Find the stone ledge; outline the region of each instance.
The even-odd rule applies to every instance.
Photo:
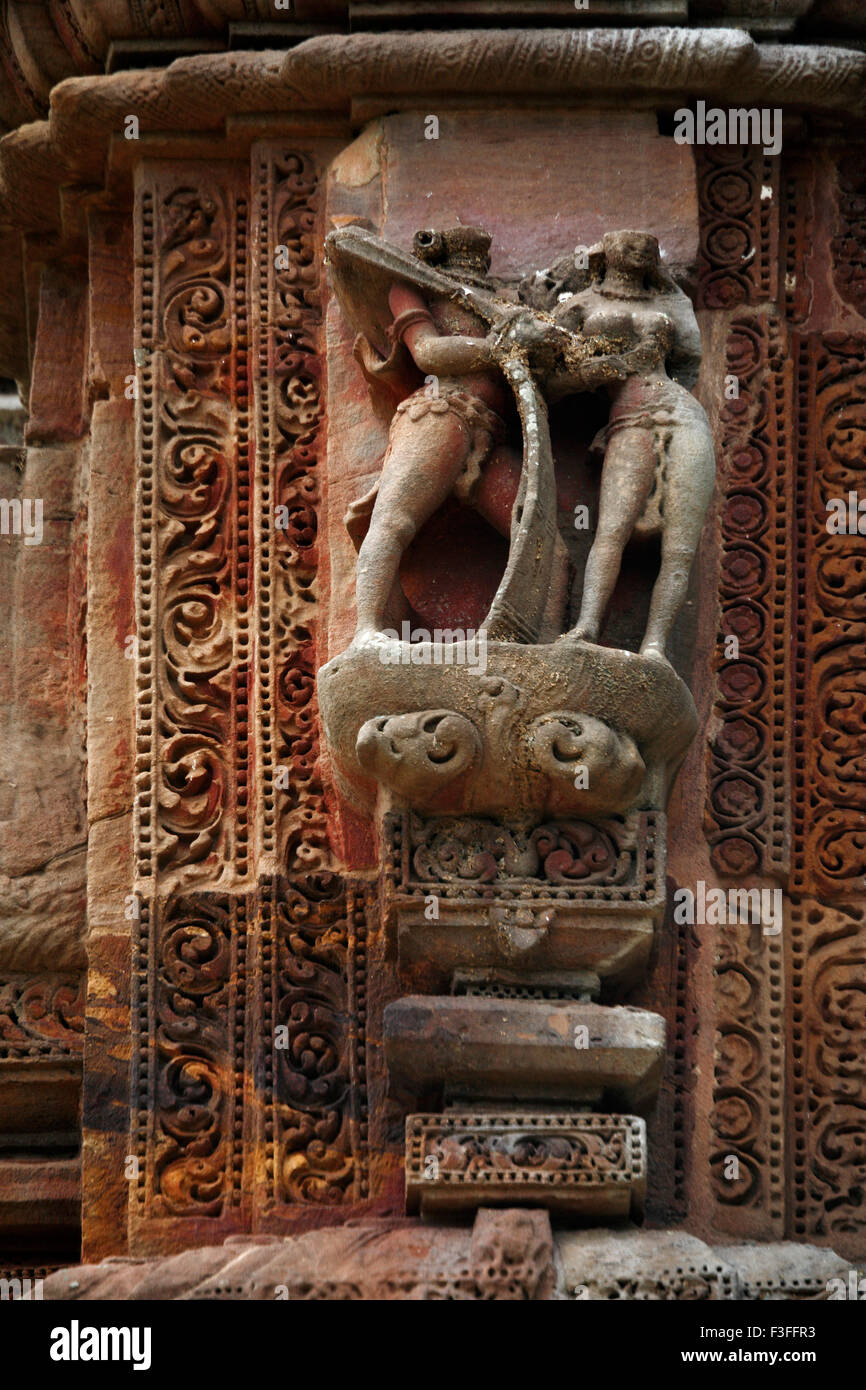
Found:
[[[211,53],[178,59],[166,68],[121,71],[117,74],[66,78],[51,91],[49,120],[20,125],[0,142],[0,224],[38,229],[61,226],[60,188],[70,185],[101,187],[109,156],[124,165],[154,137],[188,140],[195,135],[224,135],[227,120],[247,115],[278,116],[289,129],[292,113],[322,112],[351,117],[353,100],[385,95],[398,106],[447,95],[568,100],[593,103],[627,89],[638,100],[673,102],[694,96],[712,100],[782,104],[816,112],[844,114],[849,120],[866,114],[866,54],[832,46],[759,44],[741,29],[656,27],[624,29],[527,29],[368,33],[318,36],[288,50]],[[123,140],[124,119],[131,112],[138,116],[142,141]],[[28,187],[27,209],[21,207],[20,188]]]
[[[609,1006],[569,1000],[499,999],[495,997],[406,995],[386,1005],[384,1017],[385,1055],[392,1080],[417,1095],[444,1086],[450,1099],[502,1097],[505,1102],[597,1104],[601,1099],[631,1108],[655,1103],[664,1059],[665,1025],[660,1015],[628,1006]]]
[[[293,4],[290,10],[277,10],[269,0],[259,0],[250,18],[250,0],[190,0],[182,7],[132,5],[126,0],[69,0],[60,10],[46,0],[0,0],[3,36],[0,45],[6,71],[0,79],[0,130],[44,114],[52,84],[62,78],[125,66],[164,62],[177,54],[296,44],[309,36],[373,29],[444,29],[494,21],[500,28],[519,28],[525,25],[527,6],[519,0],[305,0]],[[626,22],[634,26],[661,23],[735,24],[756,34],[787,36],[798,26],[798,33],[830,31],[851,38],[865,31],[861,0],[703,0],[697,15],[695,0],[593,0],[591,15],[575,11],[573,0],[533,0],[534,23],[572,28],[590,23]]]
[[[152,1259],[109,1259],[99,1264],[66,1268],[45,1279],[44,1298],[53,1301],[209,1299],[266,1301],[277,1298],[294,1300],[567,1299],[796,1301],[830,1299],[832,1279],[847,1282],[853,1268],[832,1250],[791,1243],[713,1247],[679,1232],[639,1232],[632,1228],[551,1235],[546,1213],[509,1209],[479,1212],[473,1227],[435,1226],[408,1217],[363,1221],[292,1238],[235,1236],[223,1244]]]

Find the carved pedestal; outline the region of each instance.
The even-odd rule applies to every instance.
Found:
[[[392,948],[407,986],[436,992],[409,995],[385,1008],[385,1056],[394,1090],[409,1109],[414,1099],[431,1096],[447,1107],[440,1117],[411,1115],[407,1123],[407,1200],[412,1210],[455,1209],[511,1199],[545,1205],[574,1220],[611,1220],[641,1213],[646,1177],[645,1121],[618,1112],[623,1108],[651,1109],[658,1091],[665,1046],[665,1021],[652,1012],[596,1002],[635,983],[647,966],[656,925],[664,910],[664,814],[631,812],[601,821],[518,822],[477,817],[429,818],[405,810],[385,816],[382,900]]]
[[[407,1201],[410,1210],[451,1210],[511,1200],[543,1205],[578,1221],[615,1219],[641,1213],[646,1177],[646,1137],[643,1119],[609,1111],[653,1106],[659,1084],[665,1045],[664,1019],[644,1010],[595,1002],[603,990],[639,975],[648,955],[660,903],[655,885],[654,817],[620,818],[601,827],[578,821],[527,828],[478,819],[424,821],[413,813],[387,819],[390,852],[382,888],[402,979],[447,993],[410,994],[388,1005],[384,1015],[385,1056],[394,1095],[408,1107],[426,1097],[446,1106],[441,1116],[411,1114],[407,1122]]]

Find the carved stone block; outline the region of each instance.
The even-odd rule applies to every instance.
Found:
[[[566,1218],[596,1221],[621,1219],[642,1214],[646,1182],[646,1132],[643,1120],[633,1116],[558,1113],[467,1112],[409,1115],[406,1130],[406,1197],[408,1210],[429,1213],[455,1211],[516,1202],[539,1205]]]
[[[679,1232],[639,1232],[628,1229],[614,1232],[562,1232],[557,1243],[562,1266],[566,1297],[579,1300],[675,1301],[679,1300],[726,1301],[740,1298],[741,1292],[736,1267],[726,1259],[725,1251],[716,1252],[691,1235]]]
[[[383,911],[402,967],[434,988],[444,986],[454,969],[499,968],[519,962],[534,972],[588,970],[605,979],[633,978],[644,968],[651,948],[654,927],[664,910],[664,815],[636,812],[595,823],[578,821],[542,823],[533,827],[479,818],[425,819],[410,814],[386,816],[383,829]]]
[[[499,1097],[531,1101],[566,1101],[638,1108],[656,1098],[664,1054],[665,1030],[663,1018],[642,1010],[563,1000],[461,996],[407,996],[386,1006],[384,1023],[386,1060],[393,1081],[415,1091],[445,1086],[448,1097]]]
[[[641,804],[663,809],[671,781],[696,728],[694,707],[687,688],[670,667],[627,652],[580,642],[544,646],[492,641],[488,647],[489,674],[477,674],[463,649],[405,644],[378,636],[332,659],[319,673],[318,687],[325,731],[341,791],[359,808],[375,805],[377,781],[414,810],[509,815],[524,810],[540,815],[607,815]],[[588,770],[584,786],[575,775],[582,767]]]

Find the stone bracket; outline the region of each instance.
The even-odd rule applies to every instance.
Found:
[[[544,1206],[549,1212],[584,1222],[618,1220],[642,1215],[646,1183],[646,1133],[644,1121],[633,1116],[568,1113],[483,1112],[409,1115],[406,1130],[406,1209],[426,1214],[461,1211],[485,1206],[521,1203]]]

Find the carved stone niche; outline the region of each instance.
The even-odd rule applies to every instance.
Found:
[[[331,656],[317,676],[322,720],[336,787],[355,812],[375,819],[381,843],[380,902],[405,993],[385,1008],[384,1040],[392,1097],[407,1113],[407,1206],[425,1213],[517,1201],[546,1207],[577,1223],[641,1215],[646,1171],[645,1116],[655,1103],[664,1055],[664,1021],[657,1015],[610,1002],[643,976],[664,907],[665,810],[670,788],[697,725],[692,695],[668,658],[685,655],[672,636],[713,487],[714,451],[706,416],[692,395],[702,348],[694,311],[669,267],[687,262],[696,245],[669,228],[660,189],[646,188],[639,231],[580,217],[546,241],[544,216],[510,229],[505,253],[466,213],[485,199],[484,122],[473,146],[457,141],[457,186],[480,185],[440,226],[422,220],[448,200],[436,189],[406,235],[413,153],[403,118],[394,118],[375,150],[369,137],[336,161],[329,212],[329,497],[332,591],[355,594],[356,632],[331,618]],[[675,204],[692,208],[694,175],[688,152],[674,170]],[[391,229],[371,191],[388,172]],[[533,136],[554,138],[540,117],[523,128],[530,164]],[[622,124],[610,140],[627,144],[629,128]]]

